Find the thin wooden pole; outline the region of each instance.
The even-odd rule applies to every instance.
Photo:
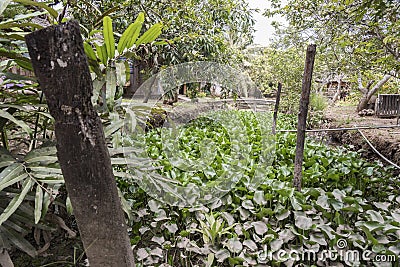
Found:
[[[319,129],[315,129],[305,130],[305,132],[320,132],[339,131],[358,130],[361,129],[372,129],[391,128],[399,128],[400,126],[400,125],[380,125],[374,126],[370,125],[372,126],[366,126],[352,127],[334,128]],[[297,130],[291,129],[287,130],[276,130],[276,132],[297,132]]]
[[[295,188],[299,191],[301,190],[302,178],[302,168],[305,138],[306,124],[308,109],[310,94],[312,77],[316,50],[316,45],[313,44],[308,46],[306,54],[305,66],[302,84],[302,91],[299,108],[297,135],[296,150],[294,168],[294,175],[293,184]]]
[[[112,168],[101,121],[91,102],[93,88],[87,60],[83,46],[79,23],[74,20],[65,24],[56,25],[32,33],[26,36],[26,41],[34,70],[46,98],[50,113],[55,118],[55,131],[57,142],[57,154],[69,196],[72,204],[87,257],[90,265],[99,267],[112,266],[131,267],[135,266],[126,224]]]
[[[282,86],[282,85],[279,81],[277,92],[275,105],[273,117],[272,134],[276,135],[276,130],[277,116],[280,102],[280,98]]]

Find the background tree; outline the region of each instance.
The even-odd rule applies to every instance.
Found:
[[[144,46],[131,57],[135,68],[134,73],[142,76],[137,82],[136,87],[149,76],[158,71],[160,67],[184,62],[206,60],[226,63],[233,65],[241,63],[243,58],[241,50],[252,42],[252,36],[254,21],[251,15],[251,10],[246,2],[236,0],[232,1],[224,0],[202,1],[198,0],[180,1],[175,0],[169,1],[148,1],[130,0],[128,1],[95,1],[90,3],[78,1],[71,3],[72,7],[71,14],[81,22],[87,30],[87,34],[96,29],[100,26],[99,19],[91,18],[84,15],[80,10],[89,10],[101,18],[102,14],[107,14],[114,18],[114,24],[116,28],[126,28],[137,16],[142,11],[145,15],[144,29],[157,22],[163,23],[163,33],[161,37],[165,40],[164,46],[150,45]]]
[[[278,1],[271,1],[272,8],[265,13],[269,16],[279,14],[285,17],[288,23],[288,27],[281,27],[279,33],[280,40],[288,40],[293,46],[299,43],[314,42],[321,48],[319,52],[323,54],[330,53],[336,58],[340,73],[352,76],[353,80],[365,78],[364,73],[368,71],[373,71],[377,77],[382,77],[368,91],[363,84],[363,96],[358,106],[359,110],[364,108],[370,97],[380,89],[390,78],[398,76],[399,66],[399,39],[398,35],[399,27],[399,13],[400,3],[396,1],[365,0],[361,1],[327,1],[323,0],[313,1],[307,1],[290,0],[284,6]],[[369,84],[371,80],[365,83]]]

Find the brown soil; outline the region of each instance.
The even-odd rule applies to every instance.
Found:
[[[397,121],[397,118],[379,118],[375,116],[368,116],[362,117],[357,114],[355,106],[334,106],[328,108],[325,112],[325,117],[329,122],[329,128],[336,128],[362,126],[384,126],[396,125]],[[398,128],[370,129],[366,130],[361,130],[368,139],[377,150],[386,157],[398,165],[400,165],[400,127]],[[328,134],[333,141],[342,144],[353,145],[355,150],[361,150],[364,157],[375,159],[381,159],[381,161],[386,162],[377,155],[366,142],[359,132],[355,130],[356,131],[346,131],[328,132]]]

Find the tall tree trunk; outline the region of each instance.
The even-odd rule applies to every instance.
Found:
[[[357,112],[367,108],[368,104],[369,101],[374,94],[388,81],[389,81],[392,76],[387,74],[371,88],[373,81],[370,81],[366,87],[363,86],[361,79],[361,77],[359,77],[358,81],[359,85],[359,89],[363,94],[363,95],[358,104],[357,108]]]
[[[26,36],[26,40],[33,66],[41,87],[45,94],[50,112],[55,120],[55,131],[57,142],[57,153],[67,189],[74,211],[80,233],[90,265],[96,267],[117,266],[130,267],[134,266],[133,256],[124,216],[118,194],[101,122],[91,103],[91,99],[93,88],[91,78],[80,32],[79,25],[75,20],[64,24],[57,25],[37,31]]]

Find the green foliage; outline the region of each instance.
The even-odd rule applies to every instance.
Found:
[[[192,61],[207,60],[233,63],[241,60],[241,49],[252,42],[252,35],[254,22],[251,16],[251,11],[247,3],[240,1],[201,1],[197,0],[191,1],[156,1],[121,0],[117,1],[108,1],[100,3],[96,2],[92,3],[77,1],[72,3],[72,14],[82,23],[89,33],[98,28],[104,13],[114,18],[114,24],[117,29],[126,28],[139,14],[143,13],[147,16],[143,23],[144,27],[149,28],[153,25],[160,22],[159,26],[163,25],[163,32],[162,36],[164,40],[159,42],[162,46],[155,44],[138,56],[143,60],[148,60],[148,69],[158,68],[164,65],[175,64]],[[82,10],[86,10],[95,15],[90,17],[83,14]],[[113,8],[112,13],[108,11]]]
[[[328,101],[326,97],[320,93],[312,93],[310,97],[310,102],[309,104],[312,111],[321,111],[325,110],[328,106]]]
[[[245,177],[226,195],[209,205],[191,208],[166,207],[126,180],[124,185],[120,187],[131,206],[134,220],[130,222],[132,230],[131,236],[137,258],[143,266],[156,265],[167,262],[169,266],[185,266],[214,264],[218,266],[235,266],[239,264],[265,264],[271,266],[278,265],[284,258],[268,258],[269,253],[276,256],[279,250],[307,251],[311,249],[319,253],[327,249],[333,250],[338,240],[345,237],[348,244],[345,250],[355,250],[359,252],[370,250],[377,254],[396,255],[400,245],[398,233],[400,225],[399,217],[400,199],[396,192],[400,189],[400,182],[387,167],[378,162],[369,162],[360,158],[356,152],[352,152],[344,148],[332,148],[311,139],[307,139],[303,169],[304,182],[302,192],[296,192],[292,185],[296,135],[287,133],[277,135],[276,158],[272,167],[267,167],[267,175],[259,188],[252,188]],[[190,157],[195,157],[198,152],[198,138],[202,139],[205,133],[214,137],[214,143],[221,158],[229,158],[229,149],[232,145],[225,141],[220,127],[201,118],[182,128],[183,133],[179,141],[185,143],[181,148]],[[153,156],[161,155],[160,164],[169,171],[174,169],[162,155],[157,142],[151,141],[148,145],[148,153]],[[281,115],[278,121],[278,129],[295,128],[296,116]],[[249,144],[256,144],[259,133],[255,127],[248,127]],[[246,112],[240,113],[250,125],[256,125]],[[340,258],[330,259],[330,264],[344,263]],[[294,263],[310,264],[314,262],[300,259]],[[158,135],[156,130],[147,134],[150,139]],[[176,175],[178,181],[183,175]],[[360,258],[363,264],[370,264]],[[195,179],[186,175],[185,179]],[[164,175],[169,172],[163,169]],[[255,114],[262,118],[263,114]],[[255,150],[251,154],[258,154]]]
[[[129,78],[129,64],[126,57],[135,56],[140,46],[144,46],[153,42],[161,35],[162,23],[153,24],[146,32],[139,36],[140,31],[144,20],[144,14],[140,13],[136,19],[122,34],[117,45],[113,36],[118,34],[112,30],[112,19],[108,16],[104,16],[103,21],[102,37],[95,37],[97,31],[94,31],[89,34],[91,37],[84,41],[84,49],[89,61],[90,68],[96,78],[93,80],[94,90],[92,98],[92,102],[99,112],[107,113],[120,108],[122,100],[123,88]]]
[[[298,111],[298,100],[301,92],[302,80],[304,69],[304,52],[298,48],[291,48],[285,49],[270,47],[266,47],[262,48],[248,49],[246,54],[249,61],[248,72],[252,80],[258,85],[260,90],[265,94],[270,94],[276,92],[279,81],[282,84],[282,92],[280,106],[281,110],[287,113],[293,113]]]
[[[400,5],[398,1],[385,0],[381,1],[369,0],[352,1],[342,0],[335,1],[311,0],[291,0],[284,3],[273,0],[271,7],[265,14],[269,16],[279,14],[287,20],[286,26],[276,24],[278,29],[278,37],[274,45],[285,47],[298,47],[311,42],[316,43],[318,52],[315,65],[325,71],[315,76],[322,80],[327,80],[330,75],[343,75],[356,82],[359,75],[371,81],[378,81],[380,76],[388,74],[398,78],[399,68],[399,60],[398,45],[400,40],[398,34],[400,25],[399,20],[399,11]]]

